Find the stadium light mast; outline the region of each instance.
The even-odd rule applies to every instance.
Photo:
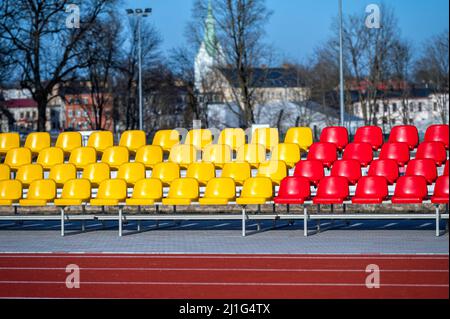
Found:
[[[340,55],[339,60],[340,58],[340,122],[341,126],[344,126],[345,122],[345,110],[344,103],[345,105],[344,94],[344,81],[343,60],[343,19],[342,0],[339,0],[339,12],[340,36],[339,34],[340,40],[339,39],[340,44],[339,55]]]

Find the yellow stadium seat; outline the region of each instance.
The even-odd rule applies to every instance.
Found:
[[[187,170],[186,177],[196,179],[199,183],[200,186],[206,186],[206,185],[211,179],[215,178],[215,168],[214,164],[210,163],[194,163],[190,164]]]
[[[54,200],[54,204],[59,207],[74,206],[80,206],[90,201],[91,195],[91,185],[89,180],[83,179],[74,179],[67,181],[64,185],[61,196],[60,198]]]
[[[50,147],[44,149],[40,151],[36,162],[41,165],[44,169],[45,170],[49,170],[55,165],[59,164],[64,163],[64,154],[63,150],[57,147]]]
[[[94,163],[88,165],[84,168],[82,178],[85,179],[89,180],[91,184],[93,187],[97,187],[104,181],[110,179],[110,168],[108,164],[102,163]]]
[[[28,164],[20,167],[17,172],[15,179],[21,182],[23,186],[28,187],[33,182],[37,180],[42,180],[44,177],[44,172],[43,167],[39,164]]]
[[[97,162],[97,154],[95,148],[91,147],[81,147],[74,149],[71,153],[69,159],[69,163],[74,164],[78,170],[83,170],[87,165],[92,164]]]
[[[135,158],[135,162],[138,162],[144,164],[144,165],[147,169],[151,169],[157,164],[163,162],[163,149],[159,146],[152,145],[148,145],[146,146],[142,146],[137,152]]]
[[[9,180],[11,177],[11,171],[8,165],[2,164],[0,164],[0,180]]]
[[[22,185],[19,181],[15,180],[2,180],[4,181],[0,181],[0,206],[10,206],[13,204],[18,203],[18,202],[22,197]]]
[[[230,146],[222,144],[212,144],[204,147],[202,159],[205,162],[209,162],[214,164],[216,168],[221,168],[227,163],[232,162],[232,150]]]
[[[279,144],[279,136],[278,129],[276,128],[259,128],[254,131],[252,138],[251,144],[260,144],[264,146],[266,150],[266,151],[270,151],[273,147]]]
[[[126,201],[127,195],[127,185],[125,180],[121,179],[110,179],[102,182],[99,187],[96,199],[91,199],[90,204],[93,206],[116,206]]]
[[[71,153],[73,150],[78,148],[82,146],[82,135],[78,132],[64,132],[60,134],[59,133],[55,146],[61,148],[64,152],[66,155]]]
[[[276,146],[272,149],[271,160],[273,160],[284,161],[288,167],[289,168],[293,168],[301,159],[301,152],[300,148],[297,144],[289,143],[283,143],[285,144],[280,144]]]
[[[31,163],[32,159],[32,154],[30,150],[31,149],[26,148],[22,147],[24,148],[16,148],[9,150],[5,158],[4,164],[8,165],[12,171],[16,171],[20,166],[26,165]]]
[[[198,149],[198,150],[202,150],[205,146],[212,144],[213,140],[212,132],[210,130],[206,129],[195,129],[188,132],[185,142],[186,145],[191,145]]]
[[[4,155],[10,150],[14,148],[19,148],[20,146],[20,137],[18,133],[0,133],[0,155]]]
[[[100,154],[102,154],[105,150],[114,145],[114,140],[112,132],[108,131],[97,131],[92,133],[89,137],[87,145],[89,147],[93,147]]]
[[[236,193],[236,185],[232,178],[216,178],[209,181],[206,188],[205,192],[204,197],[199,199],[199,203],[203,206],[212,205],[227,205],[231,202],[235,201]]]
[[[58,188],[60,188],[64,186],[64,184],[70,180],[78,178],[77,177],[77,170],[75,166],[75,165],[68,163],[64,164],[59,164],[52,167],[50,171],[49,178],[50,179],[54,180]]]
[[[125,163],[120,166],[118,171],[117,178],[122,179],[126,181],[129,187],[133,187],[136,183],[138,181],[145,178],[146,176],[145,166],[141,163],[134,162],[132,163]]]
[[[244,130],[239,128],[229,128],[222,130],[222,131],[219,136],[218,143],[216,144],[220,144],[227,145],[234,151],[237,151],[240,147],[246,144],[246,139]]]
[[[33,132],[35,133],[31,133],[27,136],[24,147],[31,149],[32,154],[37,154],[42,150],[51,146],[51,141],[50,134],[46,132]]]
[[[125,147],[119,146],[115,146],[109,148],[104,151],[102,157],[101,162],[106,163],[109,165],[112,170],[118,170],[118,169],[122,164],[130,162],[129,161],[129,152],[127,148]]]
[[[178,164],[169,162],[163,162],[165,163],[160,163],[154,166],[151,177],[157,179],[161,180],[164,186],[168,186],[176,179],[180,178],[180,168]]]
[[[180,135],[178,131],[174,130],[161,130],[155,133],[152,145],[163,147],[162,148],[165,153],[170,153],[171,150],[173,146],[180,144]]]
[[[197,180],[192,178],[183,178],[181,179],[177,179],[173,181],[170,187],[169,193],[167,197],[163,199],[163,205],[180,206],[189,206],[193,201],[197,201],[199,196],[199,185]]]
[[[221,178],[222,177],[224,177],[233,179],[238,186],[242,186],[247,179],[251,177],[251,167],[249,163],[245,162],[232,162],[234,163],[229,163],[225,164],[222,170]]]
[[[299,145],[302,151],[308,151],[310,147],[313,143],[313,132],[311,128],[307,127],[296,127],[294,128],[290,128],[287,132],[285,139],[285,143],[291,143]]]
[[[137,182],[134,188],[132,197],[126,200],[126,205],[131,206],[152,206],[157,202],[161,202],[163,195],[163,186],[162,182],[158,179],[150,178],[152,179],[143,179]]]
[[[19,205],[27,207],[36,206],[45,206],[54,200],[56,196],[56,183],[52,180],[38,180],[33,182],[32,182],[28,191],[27,198],[19,200]]]
[[[197,154],[198,153],[197,148],[196,148],[192,145],[178,145],[173,147],[170,153],[169,160],[171,162],[178,164],[181,168],[185,168],[186,169],[191,163],[195,163],[198,159]]]
[[[272,182],[269,178],[265,177],[257,177],[248,179],[244,184],[243,190],[242,190],[240,198],[237,198],[236,203],[239,205],[262,205],[273,200],[273,186]]]
[[[251,166],[253,168],[258,168],[261,163],[266,161],[266,151],[264,146],[260,144],[246,144],[239,149],[237,153],[237,161],[240,162],[248,162]]]
[[[126,131],[122,133],[119,143],[119,146],[122,146],[128,148],[128,149],[132,154],[136,153],[139,148],[146,145],[146,135],[144,131],[136,130],[132,131]]]
[[[288,176],[288,169],[284,161],[266,161],[259,166],[257,177],[267,177],[271,179],[275,186],[276,185],[280,185],[281,181],[286,177]]]

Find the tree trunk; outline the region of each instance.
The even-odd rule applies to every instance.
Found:
[[[48,103],[47,98],[38,98],[37,104],[38,102],[38,120],[37,131],[40,132],[45,132],[46,130],[46,125],[47,119],[46,115],[47,101]]]

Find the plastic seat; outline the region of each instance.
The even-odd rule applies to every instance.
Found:
[[[109,179],[104,181],[100,184],[96,198],[89,201],[92,206],[116,206],[126,201],[127,195],[127,184],[125,180],[121,179]]]
[[[253,168],[258,168],[260,164],[266,161],[266,150],[264,146],[260,144],[247,144],[239,148],[239,149],[237,153],[237,161],[240,162],[248,162],[251,166]]]
[[[447,160],[444,168],[443,175],[445,176],[449,176],[449,160]]]
[[[431,159],[435,162],[437,166],[440,166],[444,164],[447,159],[447,152],[444,146],[445,145],[440,142],[422,142],[418,147],[415,158],[418,159]]]
[[[291,128],[287,131],[286,135],[285,140],[284,142],[290,144],[288,143],[296,144],[299,146],[302,151],[308,151],[310,147],[314,142],[313,137],[313,132],[311,128],[307,127],[294,127],[296,128]]]
[[[281,183],[278,195],[274,200],[276,204],[285,204],[289,205],[300,204],[304,204],[306,200],[310,200],[311,195],[310,182],[307,178],[303,177],[297,177],[286,177]]]
[[[385,143],[382,148],[380,154],[379,159],[391,159],[396,161],[398,165],[398,166],[403,167],[409,162],[410,158],[410,152],[407,144],[405,143],[392,143],[388,142],[390,143]]]
[[[33,155],[37,154],[41,151],[46,148],[49,148],[51,145],[51,141],[50,134],[46,132],[35,132],[29,134],[26,139],[24,147],[29,148],[31,151]]]
[[[422,176],[403,176],[398,179],[395,190],[394,195],[392,198],[392,203],[397,204],[420,204],[426,199],[428,192],[426,179]]]
[[[169,161],[178,164],[182,168],[186,169],[189,165],[198,161],[198,156],[197,154],[198,152],[196,147],[192,145],[175,145],[170,152]]]
[[[191,178],[193,178],[197,180],[200,186],[206,186],[209,181],[214,178],[215,178],[215,168],[214,164],[210,163],[193,163],[191,164],[190,164],[187,170],[186,177]]]
[[[121,165],[129,162],[129,152],[127,148],[122,146],[114,146],[104,150],[102,157],[101,162],[108,164],[112,170],[118,170]]]
[[[234,181],[230,178],[214,178],[209,181],[206,188],[204,196],[201,198],[199,200],[200,205],[204,206],[211,205],[227,205],[231,202],[235,201],[236,195],[236,186]]]
[[[125,180],[127,182],[127,186],[132,187],[141,179],[145,179],[146,175],[146,172],[144,164],[136,162],[132,162],[134,163],[125,163],[120,166],[118,170],[117,177],[117,178]]]
[[[69,163],[73,164],[78,170],[82,170],[87,166],[90,164],[96,163],[97,161],[97,153],[94,147],[80,147],[73,150],[72,151],[69,158]]]
[[[119,146],[122,146],[127,148],[131,153],[135,154],[139,148],[146,145],[146,135],[144,131],[136,130],[132,131],[126,131],[122,133],[119,143]]]
[[[384,177],[387,181],[389,185],[391,185],[395,184],[399,177],[399,168],[397,163],[395,160],[391,160],[387,159],[388,160],[377,160],[373,161],[369,169],[368,176],[377,176]]]
[[[157,202],[161,202],[163,195],[163,185],[161,180],[152,178],[150,179],[143,179],[137,182],[134,187],[132,197],[126,200],[126,206],[152,206]]]
[[[199,196],[199,185],[197,180],[193,178],[180,178],[182,179],[177,179],[173,181],[170,187],[169,193],[167,197],[162,200],[163,205],[180,206],[189,206],[193,202],[198,200]]]
[[[433,184],[437,178],[437,169],[434,161],[429,159],[416,159],[411,161],[410,161],[407,167],[405,175],[408,176],[423,176],[426,180],[429,185]]]
[[[347,128],[338,126],[334,126],[336,127],[327,127],[323,129],[320,138],[320,142],[325,143],[330,143],[335,144],[338,150],[341,151],[348,145],[349,141]]]
[[[49,178],[50,179],[54,180],[58,188],[60,188],[64,186],[64,184],[70,180],[78,178],[77,177],[77,171],[75,165],[68,163],[66,164],[59,164],[52,167],[50,171]]]
[[[358,160],[340,160],[335,162],[332,168],[331,172],[331,176],[339,176],[347,178],[348,181],[350,185],[356,185],[361,177],[362,177],[361,166]]]
[[[310,160],[317,160],[322,162],[323,166],[330,168],[332,165],[337,159],[337,148],[335,144],[331,143],[320,142],[312,145],[308,153],[307,159]]]
[[[97,187],[104,181],[110,179],[110,168],[108,164],[104,163],[94,163],[86,166],[83,171],[82,178],[85,179],[89,180],[92,186],[93,187]]]
[[[367,143],[352,143],[347,145],[344,152],[343,157],[344,160],[356,160],[362,165],[360,166],[366,167],[370,165],[370,164],[373,160],[373,150],[371,145]]]
[[[27,187],[33,182],[37,180],[40,180],[44,178],[44,172],[43,167],[39,164],[28,164],[20,167],[17,172],[15,179],[21,182],[23,186]]]
[[[366,126],[358,128],[355,134],[354,141],[356,143],[369,143],[374,151],[378,151],[384,143],[383,132],[381,128],[377,126]]]
[[[41,165],[44,169],[45,170],[49,170],[55,165],[64,163],[64,154],[63,150],[57,147],[50,147],[44,149],[40,151],[36,162]]]
[[[87,144],[88,147],[93,147],[100,154],[101,154],[107,149],[113,146],[114,146],[114,140],[112,132],[108,131],[97,131],[92,133],[89,137]]]
[[[179,178],[180,178],[180,168],[178,164],[169,162],[163,162],[165,163],[160,163],[154,166],[151,177],[154,178],[161,180],[164,186],[168,186],[175,180]]]
[[[356,190],[355,195],[352,199],[352,204],[362,204],[360,205],[369,204],[382,204],[384,200],[388,199],[388,183],[386,178],[379,176],[365,176],[360,179],[357,186]]]
[[[163,149],[164,153],[170,153],[171,150],[173,146],[180,144],[180,135],[178,131],[174,130],[159,130],[161,131],[157,131],[155,135],[153,140],[152,145],[159,146]]]
[[[203,150],[205,146],[212,144],[213,140],[212,132],[210,130],[206,129],[195,129],[188,132],[184,145],[191,145],[195,147],[195,148],[199,150]]]
[[[63,189],[60,198],[54,200],[54,204],[59,207],[76,206],[80,206],[90,201],[91,195],[91,185],[88,179],[71,179],[64,183]]]
[[[222,172],[221,177],[233,179],[238,186],[243,186],[245,181],[250,178],[251,178],[251,167],[249,163],[245,162],[232,162],[234,163],[229,163],[225,164],[222,170]]]
[[[10,150],[14,148],[19,148],[20,146],[20,137],[18,133],[0,133],[0,155],[4,155]]]
[[[257,177],[267,177],[271,179],[274,185],[279,185],[283,179],[287,176],[288,176],[288,169],[284,161],[266,161],[260,165],[258,170]]]
[[[56,183],[52,180],[39,180],[32,182],[30,186],[28,191],[27,198],[19,200],[19,205],[26,207],[45,206],[49,203],[54,201],[56,197]]]
[[[391,143],[406,143],[408,146],[410,150],[414,150],[417,146],[419,142],[419,137],[418,130],[415,126],[409,125],[404,125],[400,126],[397,126],[393,127],[390,134],[389,141]]]
[[[246,180],[243,187],[240,197],[235,201],[239,205],[262,205],[273,200],[273,186],[272,182],[269,178],[265,177],[254,177]]]
[[[232,162],[232,148],[228,145],[222,144],[218,144],[214,145],[212,144],[204,147],[202,159],[205,162],[210,162],[214,164],[216,168],[221,168],[227,163]]]
[[[67,156],[68,153],[69,154],[75,149],[82,147],[82,135],[78,132],[65,132],[60,134],[59,133],[55,146],[61,148]]]
[[[229,146],[233,151],[237,151],[240,147],[246,144],[246,138],[244,130],[239,128],[228,128],[221,131],[217,144],[220,144]]]
[[[449,125],[433,125],[429,127],[428,126],[427,132],[426,130],[424,141],[427,142],[438,142],[443,143],[445,148],[448,150],[449,148]]]
[[[19,201],[22,197],[22,185],[19,181],[15,180],[1,180],[0,183],[0,206],[10,206],[19,202]]]
[[[163,162],[163,150],[160,146],[150,145],[146,145],[148,146],[143,146],[139,148],[135,156],[135,162],[137,162],[142,163],[145,167],[147,169],[151,169],[157,164]]]
[[[430,201],[434,204],[449,204],[449,177],[447,176],[442,176],[437,179],[435,186],[434,193]]]
[[[316,197],[314,197],[313,202],[315,204],[323,204],[327,205],[338,204],[343,204],[344,201],[348,199],[349,195],[349,183],[347,178],[338,176],[330,176],[322,179],[319,184]]]
[[[31,163],[32,159],[32,154],[30,149],[26,148],[15,148],[8,151],[5,158],[4,164],[8,165],[10,167],[11,171],[15,171],[21,166],[26,165]]]
[[[320,181],[325,175],[324,171],[324,167],[321,161],[313,160],[307,160],[305,161],[301,161],[297,163],[294,173],[294,177],[304,177],[308,179],[312,185],[317,187]]]
[[[257,128],[252,135],[251,144],[255,144],[257,145],[259,144],[264,146],[266,151],[269,151],[274,147],[279,144],[279,133],[277,128]]]
[[[9,180],[11,177],[11,171],[8,165],[4,164],[0,164],[0,180]]]
[[[272,149],[271,159],[273,160],[284,161],[288,167],[289,168],[293,168],[301,159],[301,150],[298,144],[286,143],[282,144],[279,144]]]

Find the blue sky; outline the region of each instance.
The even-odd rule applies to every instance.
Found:
[[[306,59],[316,46],[329,37],[331,33],[330,25],[333,17],[337,16],[337,8],[338,0],[266,0],[267,5],[274,13],[267,27],[267,41],[272,44],[278,49],[281,56],[300,61]],[[420,44],[429,37],[449,28],[449,0],[383,0],[395,10],[402,31],[402,35],[411,41],[416,45],[416,49],[420,49]],[[191,11],[194,0],[125,0],[126,5],[132,8],[143,7],[153,7],[153,14],[151,18],[163,37],[163,50],[166,51],[185,42],[184,36],[186,24],[191,19]],[[368,4],[380,2],[373,0],[344,0],[344,14],[363,12]]]

